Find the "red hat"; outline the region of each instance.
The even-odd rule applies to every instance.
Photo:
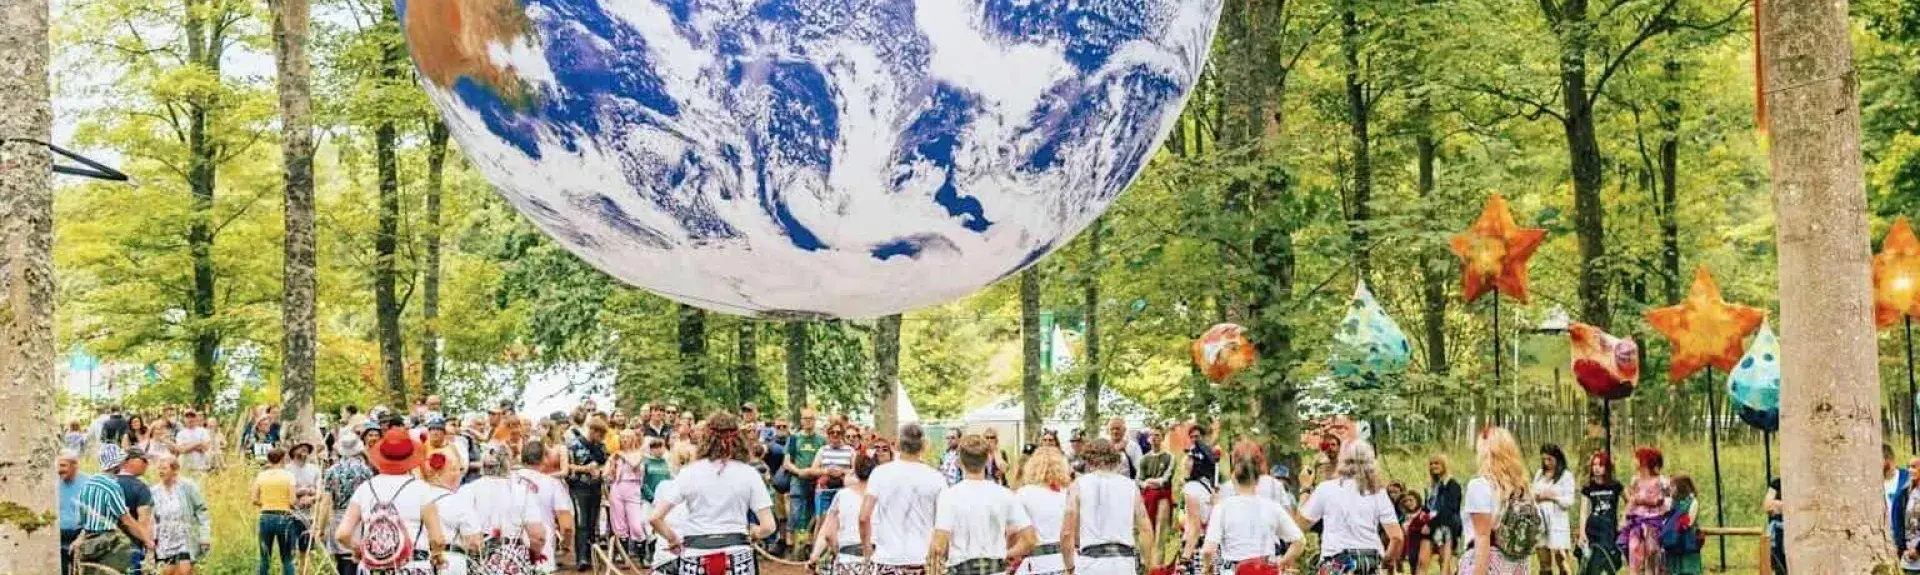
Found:
[[[368,452],[370,462],[382,475],[406,475],[419,467],[425,455],[424,446],[410,436],[407,430],[395,428],[384,431],[378,442]]]

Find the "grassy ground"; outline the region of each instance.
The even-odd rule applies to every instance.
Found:
[[[202,563],[198,572],[216,575],[237,575],[254,573],[257,562],[256,514],[249,500],[249,487],[254,470],[242,465],[199,479],[209,500],[214,522],[214,544],[212,556]],[[1764,518],[1760,506],[1765,493],[1761,446],[1756,444],[1722,445],[1722,469],[1724,473],[1726,525],[1737,527],[1760,527]],[[1391,477],[1408,485],[1424,487],[1427,482],[1425,464],[1430,453],[1445,452],[1464,476],[1470,474],[1473,459],[1466,446],[1384,447],[1382,456]],[[1702,491],[1702,520],[1708,525],[1718,524],[1712,505],[1714,494],[1712,459],[1707,445],[1662,444],[1666,451],[1669,474],[1690,474]],[[1757,574],[1758,539],[1751,537],[1727,537],[1726,542],[1728,574]],[[1632,475],[1630,446],[1617,445],[1623,482]],[[315,553],[308,573],[333,574],[331,563],[320,551]],[[1705,562],[1710,571],[1718,569],[1720,553],[1717,541],[1708,540]],[[770,567],[767,575],[788,575]],[[1537,459],[1529,456],[1529,465],[1537,465]],[[1569,458],[1586,459],[1581,455],[1569,454]]]

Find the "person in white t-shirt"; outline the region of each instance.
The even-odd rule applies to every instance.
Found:
[[[681,468],[694,460],[697,450],[692,444],[684,442],[675,442],[665,457],[669,469],[668,478],[656,485],[654,493],[656,501],[664,498],[677,497],[678,485],[674,479]],[[664,575],[672,575],[680,557],[670,549],[664,535],[653,529],[652,550],[650,554],[649,566],[654,573]],[[679,506],[665,515],[666,524],[678,531],[684,531],[687,527],[688,512],[685,506]],[[651,523],[651,514],[647,520]]]
[[[180,462],[184,468],[193,473],[203,473],[210,469],[211,462],[209,454],[213,446],[212,432],[204,425],[197,411],[190,410],[185,413],[185,427],[175,435],[174,450],[178,453]]]
[[[1515,561],[1494,550],[1492,534],[1508,501],[1528,496],[1526,473],[1518,447],[1511,433],[1503,428],[1491,427],[1482,432],[1476,446],[1479,475],[1470,481],[1466,489],[1462,511],[1467,551],[1461,559],[1460,575],[1524,575],[1530,572],[1530,559]]]
[[[940,472],[922,461],[926,441],[924,428],[916,424],[906,424],[900,431],[898,442],[899,454],[897,460],[876,468],[870,479],[861,514],[861,539],[868,561],[874,565],[874,575],[919,575],[925,572],[935,519],[935,508],[940,494],[948,485]]]
[[[1334,477],[1320,483],[1301,506],[1301,515],[1309,522],[1321,523],[1320,551],[1323,562],[1332,561],[1354,565],[1347,573],[1369,575],[1377,572],[1381,565],[1395,562],[1405,541],[1393,503],[1387,495],[1374,450],[1366,441],[1345,442],[1339,453]],[[1379,534],[1384,530],[1388,539],[1383,545]]]
[[[520,446],[520,457],[523,467],[512,472],[511,480],[532,497],[534,512],[541,522],[541,530],[550,535],[543,539],[536,555],[537,559],[535,567],[550,573],[557,567],[556,560],[557,542],[570,541],[574,523],[572,499],[565,485],[559,479],[540,471],[541,465],[548,460],[545,445],[538,439],[530,439]]]
[[[1015,493],[1034,525],[1036,544],[1034,551],[1019,565],[1019,575],[1053,575],[1064,573],[1066,566],[1061,540],[1068,500],[1067,490],[1071,484],[1071,472],[1065,457],[1059,450],[1043,446],[1027,458],[1020,477],[1025,484]]]
[[[339,544],[360,554],[368,552],[363,543],[362,521],[380,504],[392,504],[410,541],[413,553],[402,569],[408,573],[432,573],[436,566],[445,563],[446,538],[436,502],[447,493],[415,478],[410,473],[420,465],[426,454],[425,446],[412,439],[404,429],[389,429],[383,433],[380,440],[369,452],[369,460],[379,474],[356,487],[334,536]],[[360,566],[362,572],[369,572],[364,561]]]
[[[528,486],[510,478],[511,454],[505,448],[492,447],[484,450],[479,458],[481,477],[463,486],[451,497],[443,501],[444,513],[449,518],[459,553],[474,562],[486,561],[495,548],[516,555],[529,566],[537,565],[549,535],[537,496]],[[462,562],[457,558],[450,561],[449,565]],[[441,575],[455,575],[444,571]]]
[[[1234,448],[1231,463],[1233,481],[1230,488],[1233,493],[1217,502],[1210,515],[1200,564],[1216,566],[1216,575],[1233,574],[1239,563],[1246,561],[1269,561],[1278,566],[1281,572],[1291,572],[1304,546],[1294,545],[1305,537],[1289,510],[1270,497],[1258,493],[1259,480],[1272,478],[1264,473],[1265,461],[1262,447],[1256,442],[1243,441]],[[1283,540],[1288,543],[1286,552],[1276,560],[1273,556]]]
[[[1122,459],[1117,447],[1103,437],[1083,444],[1082,456],[1089,471],[1075,479],[1068,491],[1068,502],[1061,529],[1061,544],[1067,572],[1088,575],[1134,575],[1141,564],[1155,565],[1157,546],[1138,484],[1117,471]]]
[[[867,493],[867,485],[878,463],[876,459],[863,452],[855,454],[851,473],[845,477],[845,486],[839,490],[820,519],[820,524],[808,562],[811,566],[821,564],[830,552],[834,558],[826,575],[863,575],[864,555],[861,545],[860,528],[860,516]]]
[[[677,488],[663,497],[657,491],[651,527],[661,535],[669,552],[679,556],[675,573],[690,574],[716,571],[710,564],[723,557],[727,565],[723,572],[733,575],[754,575],[758,573],[757,557],[750,541],[763,539],[774,531],[772,504],[767,485],[757,470],[749,464],[749,449],[737,416],[722,412],[709,417],[701,435],[698,458],[680,469],[676,476]],[[671,512],[682,507],[686,508],[685,524],[676,529],[666,518]],[[746,522],[749,515],[755,522],[751,526]]]
[[[963,472],[963,480],[943,491],[937,498],[935,525],[927,563],[931,565],[944,565],[947,575],[999,575],[1007,572],[1009,563],[1019,561],[1033,550],[1035,539],[1032,523],[1019,499],[1005,487],[986,479],[985,470],[991,454],[990,442],[978,435],[968,435],[961,439],[958,458]]]

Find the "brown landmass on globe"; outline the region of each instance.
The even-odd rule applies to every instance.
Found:
[[[532,32],[532,24],[517,0],[408,0],[403,31],[421,74],[429,81],[442,88],[450,89],[459,77],[469,77],[487,86],[509,102],[519,102],[523,96],[523,85],[511,67],[493,62],[488,53],[490,43],[508,44]]]

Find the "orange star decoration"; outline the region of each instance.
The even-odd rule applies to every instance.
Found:
[[[1467,303],[1474,302],[1491,289],[1524,303],[1528,300],[1526,264],[1544,238],[1547,230],[1518,227],[1503,196],[1495,193],[1486,203],[1480,216],[1466,231],[1453,237],[1450,242],[1451,250],[1462,260],[1465,289],[1463,296]]]
[[[1679,382],[1709,365],[1730,372],[1742,356],[1745,338],[1759,328],[1767,313],[1761,309],[1723,301],[1719,288],[1705,267],[1697,269],[1688,297],[1678,305],[1649,311],[1646,315],[1648,322],[1669,339],[1673,353],[1669,375],[1670,381]]]
[[[1873,281],[1875,296],[1875,317],[1877,325],[1882,329],[1896,325],[1904,316],[1920,316],[1920,239],[1917,239],[1905,216],[1896,219],[1883,241],[1880,253],[1873,257]]]

